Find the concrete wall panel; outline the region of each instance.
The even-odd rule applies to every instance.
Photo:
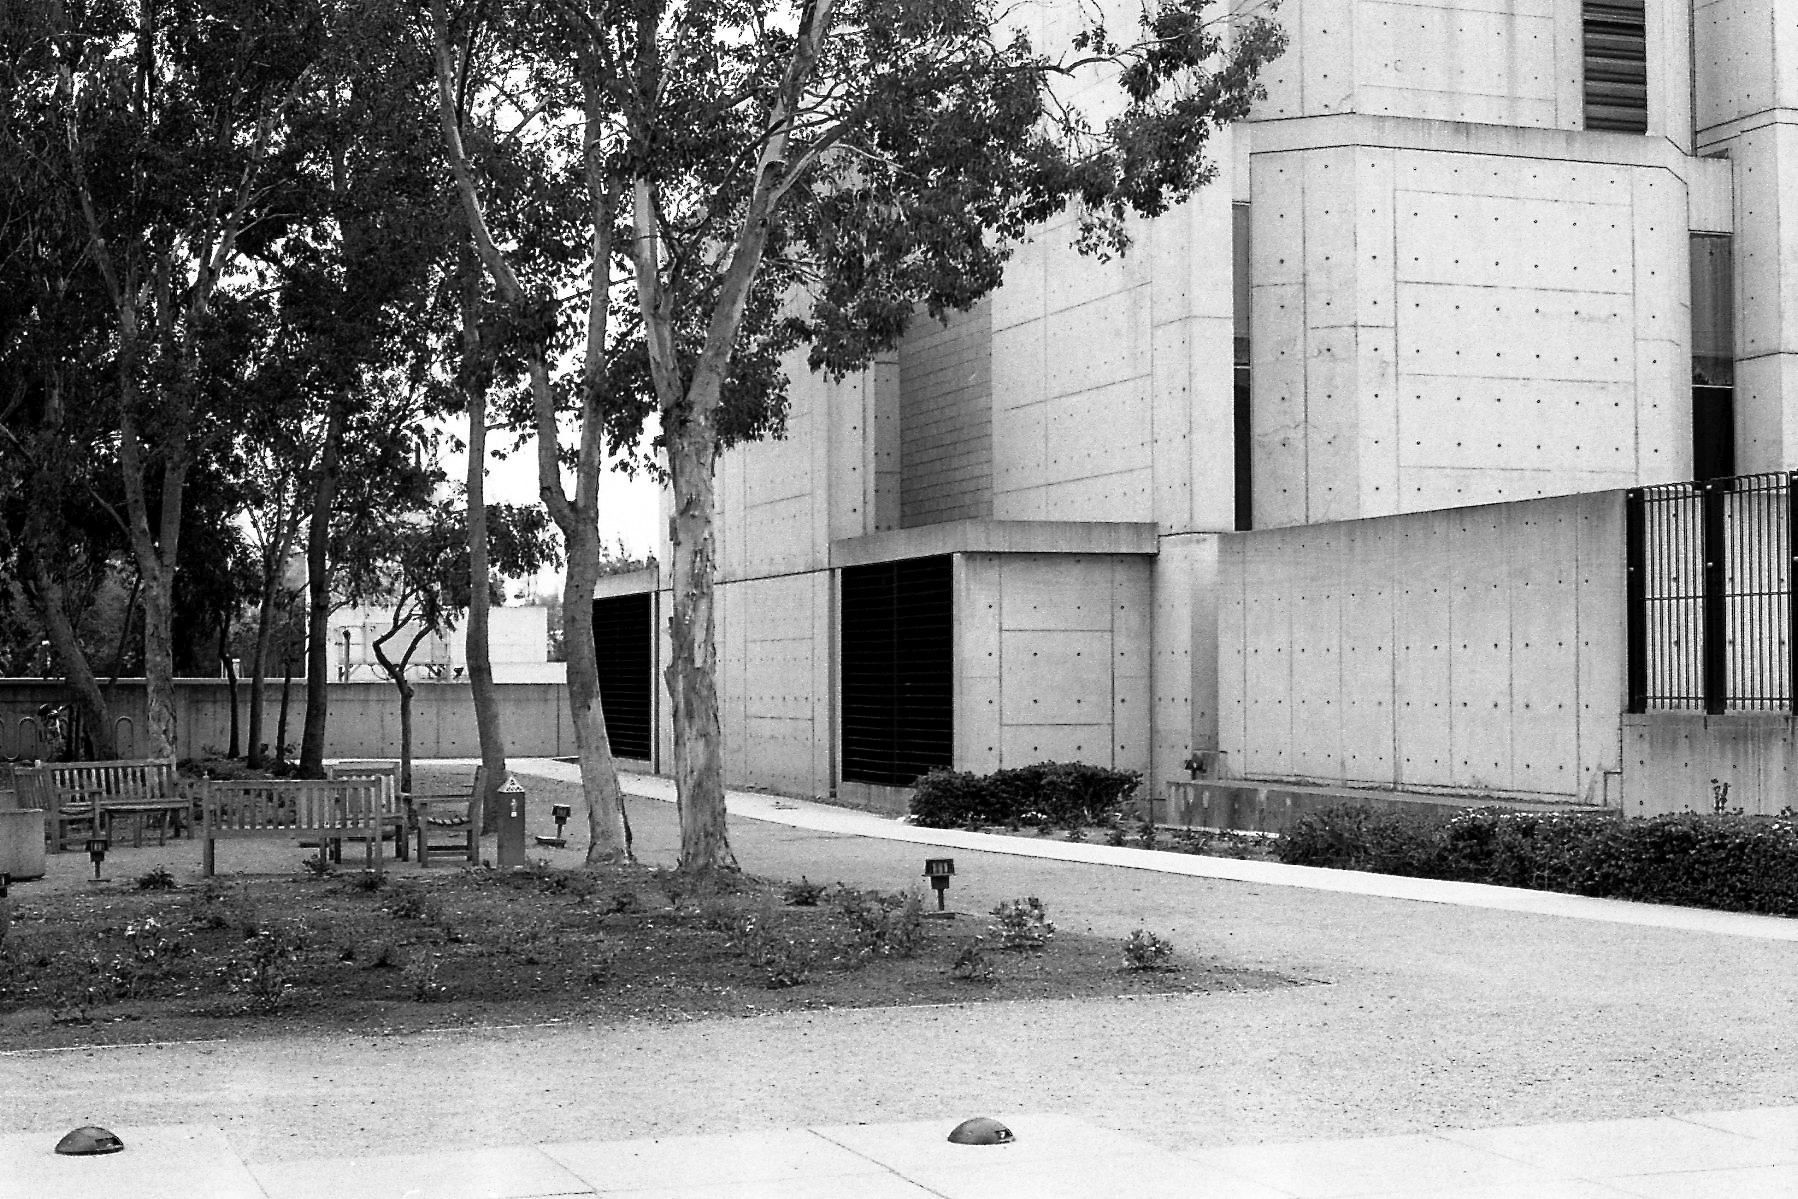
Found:
[[[1453,657],[1453,690],[1449,712],[1453,784],[1473,791],[1512,789],[1509,730],[1511,709],[1510,608],[1503,527],[1493,510],[1482,507],[1454,513],[1447,533],[1454,548],[1448,555],[1449,638]]]
[[[1551,514],[1529,515],[1505,525],[1504,559],[1509,566],[1510,614],[1509,644],[1515,695],[1509,714],[1510,752],[1514,789],[1527,792],[1580,795],[1577,707],[1579,690],[1577,638],[1566,617],[1578,611],[1578,511],[1564,508]]]
[[[1001,718],[1006,725],[1109,723],[1112,699],[1111,638],[1109,632],[1055,631],[1006,631],[1002,634],[1005,665]]]
[[[1393,762],[1394,741],[1393,692],[1396,600],[1393,568],[1394,530],[1381,522],[1360,521],[1340,523],[1341,545],[1339,594],[1341,637],[1339,719],[1341,729],[1340,754],[1333,780],[1397,778]]]
[[[1289,757],[1289,770],[1306,777],[1337,777],[1341,774],[1340,703],[1343,692],[1339,650],[1342,640],[1340,588],[1344,566],[1338,526],[1327,525],[1305,530],[1297,545],[1293,573],[1293,590],[1289,607],[1291,638],[1286,654],[1291,676],[1290,717],[1294,729],[1305,733],[1295,736]]]
[[[1605,771],[1615,769],[1622,655],[1621,493],[1610,492],[1229,535],[1220,544],[1220,740],[1234,775],[1251,778],[1602,801]]]

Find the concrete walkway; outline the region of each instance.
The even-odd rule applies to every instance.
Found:
[[[1607,1196],[1798,1196],[1797,948],[1782,921],[1523,893],[1396,880],[1033,839],[923,830],[873,816],[765,795],[732,794],[732,841],[746,870],[890,888],[915,884],[923,857],[941,844],[958,859],[952,905],[969,915],[1015,895],[1042,895],[1062,929],[1115,938],[1142,926],[1171,937],[1187,957],[1281,973],[1304,984],[1270,991],[785,1013],[750,1019],[458,1029],[400,1037],[368,1033],[0,1055],[0,1106],[26,1135],[0,1140],[0,1197],[363,1196],[868,1196],[1415,1196],[1419,1199],[1600,1199]],[[47,1152],[62,1130],[92,1120],[123,1133],[131,1150],[107,1159],[56,1159]],[[677,841],[671,804],[639,797],[630,803],[640,857],[670,861]],[[999,1114],[1020,1133],[1016,1146],[962,1150],[942,1141],[958,1118]],[[573,778],[572,766],[518,762],[524,781]],[[666,797],[665,782],[635,778],[630,791]]]
[[[366,1156],[338,1155],[257,1165],[246,1163],[216,1128],[152,1126],[117,1129],[127,1150],[99,1158],[56,1157],[47,1136],[0,1137],[0,1177],[11,1195],[58,1199],[544,1199],[556,1196],[628,1196],[634,1199],[1258,1199],[1789,1199],[1798,1194],[1798,1106],[1627,1120],[1511,1127],[1177,1152],[1064,1115],[999,1113],[1017,1139],[1004,1145],[970,1146],[948,1143],[949,1119],[621,1141],[560,1141],[482,1149]]]
[[[1168,874],[1556,916],[1585,920],[1798,942],[1798,921],[1794,919],[1604,899],[1480,884],[1415,878],[1069,842],[1060,840],[917,827],[896,818],[769,794],[727,791],[727,810],[730,815],[819,832],[1053,860],[1154,871]],[[673,780],[626,773],[621,779],[627,794],[673,803],[675,798]],[[543,777],[578,783],[578,767],[558,761],[537,759],[519,763],[519,769]]]

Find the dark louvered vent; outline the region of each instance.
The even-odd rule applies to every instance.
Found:
[[[1644,134],[1647,128],[1646,34],[1644,0],[1584,0],[1583,11],[1585,129]]]
[[[595,641],[602,708],[612,752],[619,757],[650,762],[653,754],[653,661],[654,633],[650,593],[639,593],[596,599],[593,604]]]
[[[845,780],[904,787],[931,769],[953,765],[952,558],[943,556],[843,569],[842,576],[841,665],[842,773]]]

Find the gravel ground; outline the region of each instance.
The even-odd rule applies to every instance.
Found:
[[[222,1126],[252,1162],[340,1152],[403,1152],[440,1144],[460,1147],[976,1114],[982,1110],[1055,1110],[1127,1130],[1170,1148],[1798,1103],[1798,944],[1263,886],[959,851],[951,906],[977,914],[1001,899],[1037,894],[1060,925],[1120,937],[1142,925],[1172,939],[1183,953],[1312,981],[1286,990],[1144,999],[982,1003],[944,1007],[819,1012],[686,1023],[458,1030],[398,1037],[303,1038],[0,1055],[0,1096],[14,1128],[62,1129],[80,1123],[201,1123]],[[921,847],[736,820],[731,833],[742,866],[754,873],[883,887],[909,886],[923,866]],[[672,805],[633,800],[630,811],[640,858],[671,862],[676,840]],[[157,860],[197,874],[198,849],[185,841],[163,850],[118,851],[107,864],[136,873]],[[534,814],[573,789],[527,776]],[[284,849],[269,869],[290,869],[296,853]],[[60,866],[42,887],[73,886]],[[572,865],[575,848],[543,855]]]

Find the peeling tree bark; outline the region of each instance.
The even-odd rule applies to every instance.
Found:
[[[494,687],[490,653],[490,597],[487,586],[489,570],[488,535],[484,492],[487,427],[487,385],[476,364],[481,351],[478,321],[479,277],[472,263],[463,264],[468,283],[460,300],[464,365],[462,384],[468,408],[468,435],[466,481],[470,602],[466,640],[466,655],[485,783],[482,805],[482,832],[491,832],[498,826],[499,790],[507,778],[506,741],[501,710]]]
[[[329,646],[328,641],[330,519],[339,476],[341,443],[345,418],[341,403],[332,405],[319,470],[308,536],[308,572],[309,592],[306,693],[307,699],[299,767],[302,777],[323,778],[323,754],[328,715]]]

